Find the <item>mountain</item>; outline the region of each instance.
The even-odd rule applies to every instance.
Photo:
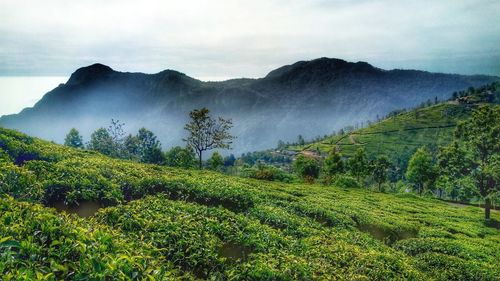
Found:
[[[183,127],[188,117],[188,112],[195,108],[208,107],[214,114],[233,119],[235,126],[232,132],[237,136],[234,146],[236,153],[274,147],[279,140],[292,141],[299,134],[310,136],[327,134],[346,125],[373,119],[378,115],[384,115],[395,109],[414,106],[429,99],[446,99],[455,91],[499,81],[500,77],[484,76],[470,76],[434,73],[412,70],[382,70],[364,62],[353,63],[338,59],[322,58],[309,61],[302,61],[273,70],[265,77],[258,79],[236,79],[219,82],[203,82],[176,71],[167,70],[154,74],[119,72],[105,65],[97,64],[81,68],[74,72],[67,82],[50,91],[32,108],[27,108],[17,114],[0,117],[0,126],[17,129],[33,135],[60,142],[72,126],[78,128],[87,140],[92,131],[101,126],[107,126],[112,118],[125,122],[127,131],[132,132],[143,126],[153,130],[159,137],[165,147],[182,143]]]

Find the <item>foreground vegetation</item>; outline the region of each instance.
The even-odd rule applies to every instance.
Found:
[[[482,210],[476,207],[451,205],[434,199],[417,197],[411,194],[387,194],[355,188],[340,188],[333,186],[276,183],[228,176],[208,171],[186,170],[109,158],[96,152],[60,146],[5,129],[0,129],[0,275],[7,280],[25,280],[146,279],[156,280],[183,279],[277,280],[343,279],[348,280],[496,280],[500,274],[500,230],[484,224]],[[103,207],[93,217],[83,218],[56,212],[52,207],[62,202],[68,205],[82,205],[86,202],[95,202]],[[493,221],[500,221],[500,214],[494,210],[491,215]]]

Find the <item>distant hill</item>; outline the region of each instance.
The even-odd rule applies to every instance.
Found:
[[[389,117],[366,127],[327,137],[315,142],[304,145],[292,145],[286,149],[310,155],[326,154],[334,148],[338,148],[344,156],[351,157],[358,148],[364,148],[369,157],[373,158],[381,154],[387,155],[397,165],[404,171],[407,163],[412,154],[421,146],[427,146],[434,150],[439,146],[448,144],[453,138],[453,132],[457,123],[470,117],[474,108],[486,104],[500,104],[500,82],[475,89],[469,89],[456,94],[456,97],[448,101],[409,110],[394,111]]]
[[[346,125],[373,119],[378,115],[384,115],[396,109],[411,107],[429,99],[446,99],[455,91],[500,81],[500,77],[484,76],[470,76],[434,73],[412,70],[382,70],[364,62],[353,63],[338,59],[322,58],[309,61],[302,61],[273,70],[265,77],[258,79],[236,79],[220,82],[203,82],[176,71],[168,70],[153,74],[118,72],[105,65],[97,64],[81,68],[74,72],[67,82],[50,91],[32,108],[27,108],[18,114],[0,117],[0,126],[17,129],[35,136],[60,142],[72,126],[78,128],[87,140],[91,132],[101,126],[107,126],[111,118],[125,121],[127,131],[132,132],[143,126],[150,128],[160,137],[164,147],[180,144],[184,134],[183,127],[189,113],[193,108],[208,107],[214,114],[232,118],[235,125],[232,133],[238,137],[234,144],[237,153],[274,147],[279,140],[292,141],[299,134],[311,136],[328,134]]]

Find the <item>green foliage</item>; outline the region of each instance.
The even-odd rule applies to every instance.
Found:
[[[75,148],[84,148],[83,139],[81,135],[79,133],[77,129],[73,128],[72,128],[66,136],[65,139],[64,145]]]
[[[440,165],[445,173],[452,177],[458,178],[463,177],[469,177],[474,179],[476,188],[475,193],[485,200],[485,218],[489,219],[492,200],[499,195],[500,191],[500,141],[500,107],[495,107],[486,105],[480,107],[473,112],[471,118],[459,124],[455,132],[456,141],[446,148],[443,149],[440,156]]]
[[[345,165],[341,154],[334,149],[333,149],[325,159],[323,163],[322,171],[322,175],[324,179],[324,181],[328,186],[331,182],[332,178],[339,174],[343,173],[345,168]]]
[[[123,158],[128,159],[130,159],[136,161],[140,161],[141,152],[140,147],[140,142],[137,136],[135,136],[131,134],[130,134],[124,138],[123,147],[124,151],[122,154]]]
[[[134,280],[191,280],[195,278],[213,280],[450,280],[496,280],[500,273],[497,263],[500,258],[498,229],[488,227],[483,223],[481,211],[476,207],[456,207],[434,199],[421,198],[411,194],[384,194],[353,188],[326,187],[321,185],[288,184],[233,177],[208,171],[186,170],[108,158],[98,153],[56,145],[0,128],[1,169],[0,230],[0,276],[7,280]],[[98,202],[105,206],[93,217],[84,219],[61,213],[38,204],[50,198],[71,203],[89,201]],[[17,158],[27,152],[36,155],[36,159],[25,160],[15,164]],[[339,177],[338,184],[357,182],[351,177]],[[493,211],[492,220],[500,220],[499,214]],[[3,176],[9,173],[14,174],[7,182]],[[6,192],[16,198],[5,197]]]
[[[350,176],[345,174],[340,174],[342,175],[337,175],[334,177],[333,178],[333,185],[342,188],[353,188],[360,187],[359,181],[354,178]]]
[[[423,193],[425,189],[431,188],[435,180],[436,175],[436,171],[430,151],[425,147],[423,147],[418,149],[415,153],[410,159],[406,173],[406,177],[409,181],[409,182],[414,184],[419,194]]]
[[[161,150],[161,145],[154,133],[150,131],[145,128],[141,128],[138,132],[136,137],[138,141],[138,149],[140,161],[144,163],[159,164],[163,162],[163,156]]]
[[[217,171],[221,171],[224,166],[224,161],[221,155],[216,151],[212,154],[212,155],[210,159],[208,159],[207,164],[207,165],[210,170]]]
[[[207,108],[200,109],[196,109],[190,112],[191,121],[185,125],[184,129],[189,133],[188,137],[184,141],[198,154],[199,160],[199,168],[202,169],[202,155],[203,151],[219,148],[222,149],[229,149],[234,137],[228,132],[232,127],[232,121],[229,119],[224,119],[220,117],[217,120],[211,117]]]
[[[100,128],[91,134],[91,138],[88,147],[88,149],[96,151],[108,156],[113,157],[118,157],[119,153],[118,149],[112,137],[107,130],[103,128]]]
[[[235,165],[236,159],[234,155],[233,154],[229,154],[231,155],[224,157],[224,166],[226,167],[233,166]]]
[[[157,139],[156,135],[151,131],[145,128],[141,128],[135,136],[130,134],[123,140],[123,145],[116,143],[116,147],[123,147],[121,152],[119,154],[122,156],[119,158],[131,159],[145,163],[156,164],[161,164],[164,160],[163,155],[161,149],[161,143]]]
[[[36,178],[33,172],[27,170],[17,166],[10,162],[0,161],[0,194],[6,194],[21,199],[28,200],[32,199],[36,200],[40,200],[43,196],[44,192]]]
[[[378,190],[381,191],[381,187],[383,183],[387,181],[388,171],[391,165],[388,158],[383,155],[376,158],[376,159],[372,161],[371,166],[372,174],[373,178],[378,185]]]
[[[52,210],[41,206],[18,202],[11,198],[0,199],[0,259],[0,273],[3,280],[103,280],[164,279],[173,280],[182,276],[172,265],[170,261],[159,259],[150,259],[154,252],[150,247],[138,240],[134,241],[121,238],[119,233],[108,227],[97,223],[63,215],[57,214]]]
[[[192,168],[196,167],[196,156],[193,150],[189,147],[184,148],[177,146],[172,148],[164,153],[164,164],[171,167],[178,167],[186,169]]]
[[[258,151],[256,152],[245,153],[237,160],[246,164],[253,165],[258,163],[262,163],[280,165],[287,165],[292,162],[292,158],[288,155],[284,155],[277,153],[273,151]]]
[[[318,161],[316,159],[302,155],[298,155],[294,162],[294,171],[305,181],[311,183],[319,176],[320,168]]]
[[[362,128],[352,131],[348,134],[340,135],[333,135],[319,141],[302,146],[292,146],[287,149],[298,151],[305,150],[314,151],[318,150],[326,154],[334,148],[338,147],[343,156],[349,159],[354,157],[359,148],[363,148],[368,159],[373,159],[382,154],[386,155],[392,163],[398,167],[402,176],[406,169],[408,161],[419,147],[426,146],[434,153],[438,147],[449,144],[453,139],[453,132],[457,123],[470,117],[473,108],[479,106],[475,104],[466,105],[451,103],[439,103],[439,104],[419,109],[419,118],[415,119],[415,111],[403,111]]]
[[[357,179],[358,183],[362,184],[369,171],[369,163],[364,149],[362,148],[358,148],[355,153],[352,157],[348,159],[348,167],[351,174]]]
[[[270,181],[277,181],[290,183],[294,181],[294,177],[290,174],[274,166],[270,165],[263,164],[259,164],[253,167],[244,166],[238,175],[244,177]]]

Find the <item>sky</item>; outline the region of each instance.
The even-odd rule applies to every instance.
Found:
[[[165,69],[174,69],[203,80],[221,80],[240,77],[262,77],[275,68],[298,61],[324,57],[341,58],[350,61],[365,61],[385,69],[401,68],[465,74],[487,74],[500,76],[500,1],[454,0],[427,1],[383,0],[378,1],[360,0],[356,1],[338,0],[220,0],[216,1],[190,0],[177,1],[157,0],[81,0],[77,1],[59,0],[0,0],[0,76],[45,77],[49,76],[68,77],[77,68],[99,62],[121,71],[155,73]],[[11,85],[0,79],[1,115],[6,112],[3,107],[13,100],[28,100],[24,93],[14,92]],[[42,86],[36,95],[43,95]],[[19,84],[32,83],[26,80]]]

